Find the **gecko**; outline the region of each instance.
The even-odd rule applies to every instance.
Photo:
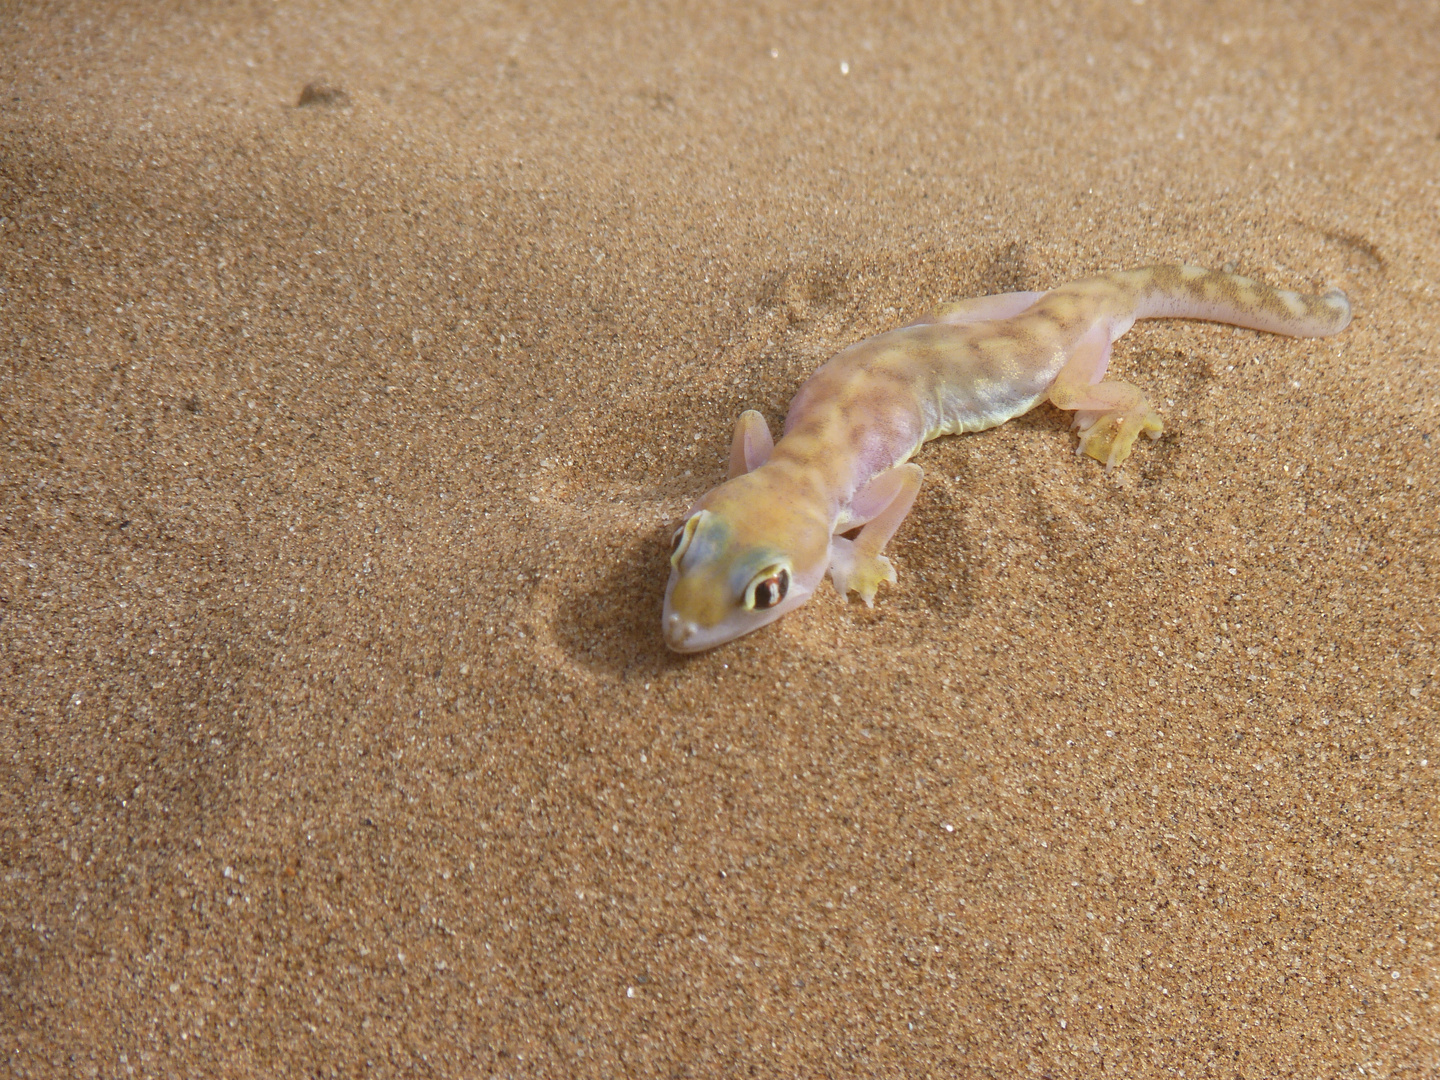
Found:
[[[1177,264],[1099,274],[1043,292],[1015,292],[944,304],[918,321],[850,345],[819,368],[794,396],[777,443],[759,411],[742,412],[733,434],[728,480],[696,500],[673,536],[662,620],[664,642],[676,652],[705,651],[765,626],[805,603],[828,572],[842,597],[854,590],[870,606],[881,582],[896,582],[896,570],[882,551],[907,516],[920,489],[923,471],[909,459],[930,439],[992,428],[1047,401],[1072,413],[1080,436],[1077,450],[1113,469],[1128,457],[1139,434],[1159,439],[1163,423],[1138,387],[1106,376],[1113,343],[1140,318],[1191,318],[1299,337],[1335,335],[1350,323],[1350,304],[1340,289],[1313,296],[1275,288],[1232,273]]]

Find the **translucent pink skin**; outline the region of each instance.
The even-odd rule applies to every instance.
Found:
[[[774,445],[759,413],[746,412],[737,426],[730,479],[695,502],[678,536],[661,626],[668,646],[683,653],[709,649],[765,625],[808,600],[828,570],[842,593],[853,589],[870,605],[880,582],[896,580],[883,548],[905,517],[919,489],[922,471],[908,460],[931,438],[994,427],[1048,399],[1059,408],[1075,411],[1081,451],[1113,468],[1128,456],[1139,433],[1158,439],[1163,426],[1141,392],[1126,382],[1105,379],[1112,343],[1139,319],[1171,317],[1203,319],[1298,337],[1338,334],[1350,322],[1350,307],[1342,292],[1308,295],[1275,289],[1236,275],[1185,266],[1158,266],[1092,277],[1043,293],[1012,293],[945,305],[923,321],[852,344],[825,364],[803,385],[790,406],[782,439]],[[765,608],[755,598],[772,598],[781,569],[789,586],[782,600]],[[840,535],[861,526],[853,540]]]

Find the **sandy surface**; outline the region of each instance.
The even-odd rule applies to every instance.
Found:
[[[12,1076],[948,1076],[1423,1077],[1440,1069],[1437,638],[1440,411],[1440,10],[1432,3],[1005,4],[940,6],[644,5],[248,3],[3,4],[0,25],[0,1056]],[[668,655],[657,632],[670,528],[695,496],[721,479],[734,417],[755,406],[776,424],[804,375],[841,347],[952,298],[1030,287],[1154,261],[1226,264],[1285,287],[1349,289],[1358,317],[1342,337],[1306,342],[1195,323],[1143,323],[1117,347],[1114,369],[1151,392],[1168,430],[1111,477],[1083,458],[1054,409],[924,450],[925,488],[891,550],[901,577],[871,611],[830,591],[771,629],[695,659]],[[343,91],[297,106],[307,83]]]

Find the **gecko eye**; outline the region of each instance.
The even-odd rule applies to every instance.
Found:
[[[781,567],[767,572],[753,583],[748,591],[746,607],[756,611],[772,608],[781,602],[787,594],[791,576],[788,568]]]
[[[695,514],[680,528],[676,532],[672,540],[672,546],[670,560],[672,567],[678,568],[680,560],[687,549],[699,522],[700,514]]]

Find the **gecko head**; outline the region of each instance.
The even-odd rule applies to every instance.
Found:
[[[709,649],[766,625],[804,603],[822,580],[829,561],[829,534],[825,523],[795,504],[781,501],[754,481],[752,472],[721,485],[699,501],[673,536],[662,626],[667,646],[678,652],[696,652]]]

